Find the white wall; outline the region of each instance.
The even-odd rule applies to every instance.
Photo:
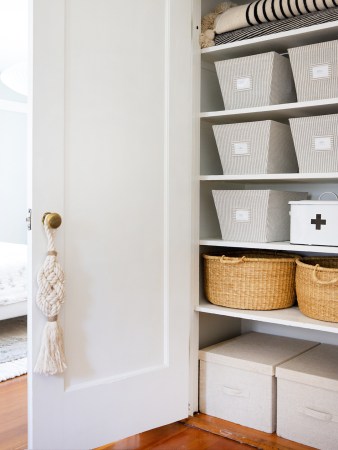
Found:
[[[0,110],[0,241],[19,243],[26,243],[26,231],[25,218],[27,214],[26,199],[26,194],[27,190],[26,185],[26,164],[27,126],[26,122],[27,118],[26,114],[22,113],[3,111]]]

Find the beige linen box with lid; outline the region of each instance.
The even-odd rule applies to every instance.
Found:
[[[338,346],[322,344],[276,368],[277,382],[277,434],[282,437],[323,450],[337,450],[338,446]]]
[[[260,333],[249,333],[238,337],[212,346],[199,351],[200,367],[200,412],[270,433],[274,432],[276,428],[276,409],[277,385],[275,375],[276,366],[318,345],[318,343]]]

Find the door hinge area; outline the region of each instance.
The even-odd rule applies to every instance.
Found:
[[[30,209],[28,209],[28,214],[26,218],[26,222],[27,228],[30,232],[31,229],[31,216],[32,210]]]

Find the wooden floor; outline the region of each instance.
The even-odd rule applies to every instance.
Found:
[[[96,450],[228,450],[243,450],[253,448],[264,450],[309,450],[310,448],[278,437],[274,434],[269,434],[261,432],[202,414],[198,414],[183,421],[151,430],[105,446]],[[22,450],[27,449],[27,376],[22,376],[8,381],[0,383],[0,450]]]
[[[169,425],[136,435],[100,448],[95,450],[210,450],[243,450],[255,448],[262,450],[315,450],[310,447],[299,444],[293,442],[279,437],[275,434],[269,434],[255,430],[203,414],[196,414],[195,416],[174,424]]]
[[[27,449],[27,376],[22,376],[4,382],[0,382],[0,450],[22,450]]]
[[[175,423],[136,435],[118,442],[102,447],[96,450],[208,450],[244,450],[253,448],[205,431],[190,427],[182,423]]]

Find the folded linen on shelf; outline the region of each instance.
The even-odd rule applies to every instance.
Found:
[[[239,6],[229,9],[216,17],[214,30],[216,34],[232,31],[238,29],[256,25],[268,22],[272,22],[327,9],[334,7],[338,5],[336,0],[306,0],[291,2],[288,0],[257,0],[248,4]]]
[[[278,21],[269,22],[240,29],[215,35],[215,45],[220,45],[267,35],[293,30],[308,27],[314,25],[326,23],[338,20],[338,7],[294,17]]]

